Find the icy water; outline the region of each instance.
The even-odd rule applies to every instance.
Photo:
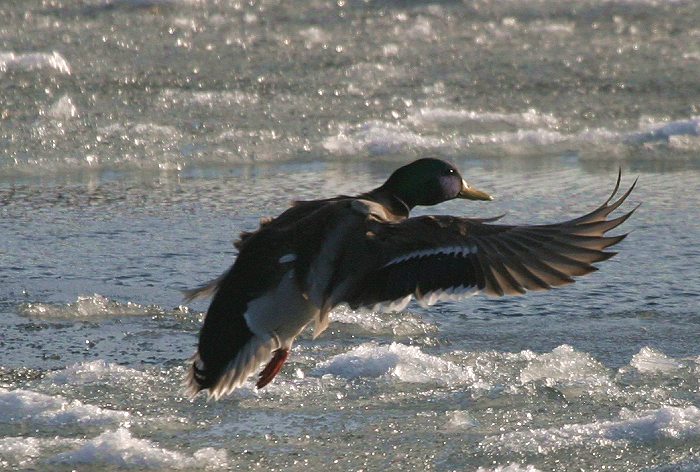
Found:
[[[700,2],[679,0],[367,1],[240,2],[224,0],[50,0],[0,3],[0,466],[8,470],[103,470],[134,469],[542,471],[700,471],[700,92]],[[474,298],[424,309],[412,304],[400,314],[336,309],[330,329],[315,341],[305,333],[279,377],[262,392],[248,386],[218,403],[185,399],[179,387],[207,304],[182,305],[180,291],[218,276],[236,256],[231,242],[240,231],[256,228],[259,217],[281,213],[290,201],[359,192],[377,186],[396,167],[424,154],[452,159],[470,181],[497,197],[490,203],[449,202],[429,211],[474,216],[505,214],[506,223],[556,222],[594,208],[606,198],[621,166],[624,187],[640,176],[627,208],[644,203],[622,230],[632,232],[601,270],[564,289],[509,299]]]

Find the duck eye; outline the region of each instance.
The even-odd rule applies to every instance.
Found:
[[[455,172],[455,170],[453,169],[447,169],[445,173],[448,175],[456,173]]]

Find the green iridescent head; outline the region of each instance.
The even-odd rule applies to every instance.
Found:
[[[436,158],[424,158],[415,161],[396,170],[384,184],[382,188],[390,192],[405,203],[410,208],[419,205],[429,206],[457,198],[461,198],[473,200],[492,200],[491,196],[468,185],[459,172],[452,164]]]

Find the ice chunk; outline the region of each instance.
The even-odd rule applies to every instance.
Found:
[[[618,420],[609,421],[596,421],[585,424],[568,424],[557,427],[512,432],[486,439],[483,444],[488,448],[505,448],[513,451],[546,454],[570,447],[583,446],[607,446],[624,445],[630,443],[650,443],[663,440],[697,440],[700,436],[700,409],[690,406],[685,408],[675,407],[664,407],[659,409],[634,412],[623,410]]]
[[[641,373],[670,373],[679,370],[683,365],[678,361],[665,355],[661,352],[649,347],[643,347],[638,353],[634,355],[630,363],[631,366],[635,368]]]
[[[462,367],[448,360],[435,356],[423,353],[418,347],[394,343],[384,346],[373,343],[365,343],[345,353],[337,355],[327,361],[320,363],[316,370],[317,375],[330,374],[339,377],[349,379],[364,377],[375,378],[384,376],[394,378],[403,382],[426,383],[435,383],[448,386],[455,385],[465,385],[480,384],[471,367]]]
[[[83,425],[97,425],[117,423],[127,420],[130,416],[129,412],[105,409],[92,405],[84,404],[77,400],[69,400],[59,395],[53,396],[22,389],[11,390],[0,388],[0,422],[7,423],[24,423],[57,426],[78,424]]]
[[[145,307],[132,302],[118,302],[98,294],[88,296],[79,296],[76,302],[65,304],[31,303],[22,304],[19,309],[20,313],[26,316],[53,318],[91,318],[109,316],[129,316],[150,315],[160,311],[154,307]]]
[[[497,466],[493,469],[489,468],[484,468],[482,467],[478,468],[476,472],[541,472],[532,465],[522,466],[516,463],[512,463],[504,466]]]
[[[58,454],[51,458],[49,462],[65,464],[102,464],[125,468],[160,468],[164,469],[219,468],[226,468],[228,461],[226,451],[212,448],[205,448],[197,450],[192,456],[160,447],[152,441],[133,437],[128,429],[120,428],[114,431],[108,431],[86,442],[74,450]]]
[[[611,380],[607,368],[587,353],[579,352],[568,345],[560,345],[550,353],[546,353],[539,355],[534,354],[528,365],[521,370],[520,381],[524,384],[537,381],[543,381],[546,385],[557,389],[566,395],[576,396],[583,392],[596,392],[601,390],[608,392],[615,388]]]
[[[64,95],[48,110],[47,115],[52,118],[57,119],[66,120],[72,118],[78,117],[78,112],[77,108],[73,103],[71,97],[68,95]]]
[[[82,362],[71,365],[62,370],[51,372],[45,378],[56,384],[85,384],[103,381],[107,378],[112,379],[125,380],[131,382],[138,381],[142,381],[148,376],[143,372],[112,363],[108,363],[103,360],[97,360],[89,362]]]
[[[41,69],[52,69],[60,73],[69,75],[72,71],[67,61],[62,55],[55,51],[50,53],[42,52],[28,53],[20,54],[9,51],[0,51],[0,73],[15,70],[31,71]]]

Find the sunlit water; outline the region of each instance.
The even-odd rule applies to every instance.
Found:
[[[60,1],[0,3],[0,442],[0,467],[15,470],[194,469],[285,470],[408,470],[527,471],[610,470],[691,471],[700,469],[700,191],[700,5],[692,1],[628,0],[417,2],[404,1],[270,2],[133,0]],[[644,203],[622,230],[632,232],[600,271],[560,290],[508,299],[480,298],[387,314],[338,308],[329,330],[316,340],[303,334],[278,379],[259,392],[251,384],[218,403],[185,399],[180,384],[207,304],[182,305],[180,291],[215,277],[233,261],[236,233],[256,228],[260,217],[278,214],[293,200],[355,193],[377,186],[397,165],[426,154],[451,158],[470,181],[497,197],[490,203],[449,202],[429,211],[474,216],[505,215],[508,223],[553,222],[581,214],[605,200],[621,166],[624,187],[640,176],[626,209]]]

